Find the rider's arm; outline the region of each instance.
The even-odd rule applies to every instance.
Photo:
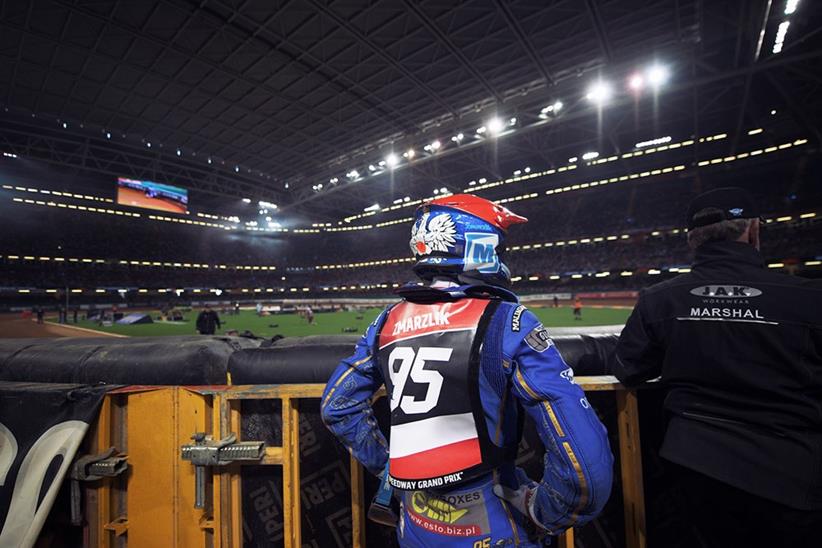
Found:
[[[388,445],[378,425],[371,407],[372,396],[385,383],[372,355],[375,345],[375,339],[386,312],[383,312],[369,328],[357,344],[353,355],[343,360],[332,375],[327,384],[322,397],[322,418],[325,424],[334,434],[370,472],[376,475],[382,472],[388,458]]]
[[[610,449],[606,430],[589,404],[582,389],[573,382],[573,371],[565,362],[540,322],[529,310],[521,313],[518,332],[510,328],[506,334],[504,346],[504,359],[511,362],[513,392],[518,397],[529,416],[535,421],[539,435],[546,450],[543,477],[529,493],[528,506],[530,517],[542,527],[553,533],[585,523],[600,513],[609,496],[612,482],[613,456]]]

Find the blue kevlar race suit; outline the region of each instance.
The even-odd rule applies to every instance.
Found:
[[[494,287],[496,294],[504,293],[505,299],[496,310],[486,333],[481,358],[502,369],[506,385],[502,389],[492,386],[483,374],[479,376],[481,402],[489,433],[495,433],[494,444],[505,446],[518,442],[520,405],[534,421],[545,449],[544,474],[539,483],[531,481],[513,462],[506,462],[492,472],[451,487],[416,491],[395,491],[401,498],[401,513],[397,530],[399,544],[404,547],[465,546],[541,546],[547,534],[558,534],[568,528],[581,525],[599,515],[609,496],[612,482],[613,458],[605,429],[589,404],[582,389],[573,382],[573,372],[564,361],[536,316],[516,302],[516,296]],[[373,396],[384,383],[383,374],[373,355],[378,332],[391,307],[381,313],[358,343],[352,356],[342,361],[328,382],[322,398],[322,416],[326,425],[366,468],[375,475],[382,473],[388,460],[388,445],[378,426],[370,404]],[[493,494],[495,484],[528,493],[527,517],[507,501]],[[478,286],[457,286],[446,289],[451,298],[462,295]],[[501,345],[489,343],[490,338],[501,332]]]

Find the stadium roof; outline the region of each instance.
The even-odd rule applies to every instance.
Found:
[[[777,133],[806,136],[819,146],[820,93],[820,8],[809,1],[776,1],[628,0],[470,0],[454,2],[403,0],[344,1],[174,0],[129,2],[98,0],[20,0],[3,2],[0,14],[0,103],[4,109],[0,134],[0,150],[85,172],[171,182],[222,198],[266,200],[305,218],[336,221],[376,203],[388,204],[407,195],[420,198],[439,188],[460,189],[471,179],[510,176],[515,170],[562,165],[588,151],[610,154],[631,149],[638,140],[727,130],[732,152],[738,135],[766,123]],[[597,80],[612,86],[613,99],[601,106],[585,97]],[[667,85],[652,89],[649,66],[668,72]],[[627,88],[633,74],[645,76],[641,93]]]

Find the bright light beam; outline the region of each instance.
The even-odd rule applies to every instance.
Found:
[[[647,74],[647,78],[649,83],[653,88],[657,89],[663,85],[667,82],[669,76],[669,72],[666,68],[659,65],[654,65],[648,69]]]
[[[610,85],[602,81],[597,81],[588,90],[586,97],[588,100],[600,106],[605,105],[612,95],[612,90]]]
[[[485,125],[492,134],[497,134],[501,132],[504,127],[504,123],[499,117],[495,117],[488,121],[489,122]]]

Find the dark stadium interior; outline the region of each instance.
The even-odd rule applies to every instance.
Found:
[[[752,190],[772,223],[763,240],[766,259],[807,276],[818,276],[820,197],[818,39],[819,14],[808,7],[793,24],[784,52],[772,53],[777,16],[760,21],[761,13],[748,2],[477,2],[467,9],[403,2],[378,2],[366,8],[314,2],[277,6],[245,1],[240,8],[223,2],[91,2],[70,0],[4,4],[2,98],[1,158],[0,299],[7,304],[51,298],[44,290],[76,288],[78,300],[110,300],[116,289],[129,289],[127,300],[163,300],[171,288],[240,290],[256,288],[324,294],[389,294],[394,285],[409,280],[408,221],[418,200],[441,193],[476,190],[532,220],[511,232],[507,257],[520,291],[636,289],[670,273],[691,261],[681,230],[684,205],[699,191],[736,184]],[[189,215],[161,215],[112,203],[119,176],[177,185],[189,190]],[[657,89],[625,90],[629,77],[652,65],[664,67],[668,81]],[[615,95],[602,106],[586,99],[591,84],[606,81]],[[506,123],[498,137],[484,127],[495,115]],[[666,135],[656,146],[643,143]]]
[[[699,191],[734,184],[751,189],[771,218],[792,217],[765,233],[766,258],[816,277],[815,262],[821,254],[818,219],[806,216],[820,207],[818,14],[809,8],[791,24],[791,40],[780,54],[772,53],[777,16],[762,22],[749,2],[475,2],[471,10],[389,1],[358,8],[319,2],[278,6],[246,1],[240,10],[226,3],[42,1],[3,4],[2,98],[0,240],[2,300],[11,304],[49,289],[82,288],[81,299],[99,299],[94,290],[182,288],[220,289],[261,288],[321,292],[389,293],[392,284],[408,280],[410,263],[316,270],[312,267],[407,258],[408,219],[417,200],[442,192],[476,191],[532,219],[512,232],[508,247],[566,240],[593,240],[563,247],[510,251],[507,258],[524,292],[561,288],[638,288],[649,282],[646,270],[685,266],[690,260],[680,229],[684,205]],[[155,221],[150,211],[112,205],[118,175],[187,187],[191,214]],[[635,93],[623,89],[628,76],[656,62],[669,76],[664,86]],[[599,106],[586,99],[586,90],[596,81],[610,81],[615,97]],[[501,136],[476,131],[494,115],[506,122]],[[683,146],[634,146],[662,136]],[[582,183],[610,179],[615,184],[595,189]],[[220,218],[222,227],[183,224]],[[277,270],[235,269],[256,264]],[[616,243],[593,238],[620,235]],[[103,206],[111,213],[83,209]],[[398,165],[385,165],[392,153]]]
[[[508,246],[589,239],[588,243],[508,252],[508,260],[521,290],[638,288],[649,282],[648,270],[687,266],[690,258],[681,233],[683,207],[697,192],[735,184],[752,190],[770,218],[792,218],[767,228],[764,251],[767,259],[809,276],[819,276],[819,233],[820,179],[819,20],[810,6],[791,23],[791,38],[781,53],[772,53],[777,16],[760,22],[757,7],[747,2],[474,2],[469,10],[408,2],[376,2],[366,8],[314,2],[277,6],[246,1],[240,9],[224,3],[40,1],[3,5],[2,110],[0,180],[0,283],[3,303],[46,298],[45,289],[77,288],[79,299],[98,300],[116,289],[150,289],[154,301],[160,288],[214,289],[267,288],[282,291],[389,294],[393,284],[409,280],[408,263],[317,269],[312,267],[408,258],[408,220],[417,201],[437,193],[469,191],[503,202],[532,221],[513,230]],[[120,175],[188,188],[190,214],[156,220],[150,211],[111,204]],[[664,66],[669,80],[657,89],[625,90],[626,78],[654,63]],[[596,81],[610,82],[615,96],[603,106],[586,99],[586,90]],[[502,135],[476,131],[495,115],[506,123]],[[594,188],[583,183],[610,180],[609,186]],[[664,136],[659,146],[634,145]],[[192,220],[221,226],[190,225]],[[392,153],[398,165],[385,165]]]
[[[697,393],[699,375],[714,376],[703,409],[772,416],[775,389],[811,401],[815,429],[776,419],[756,432],[819,454],[819,306],[796,297],[822,293],[822,2],[812,0],[0,0],[0,546],[283,546],[285,548],[398,546],[395,530],[365,518],[380,484],[344,436],[356,430],[357,443],[397,456],[376,429],[389,430],[398,407],[440,398],[435,361],[459,369],[468,405],[431,418],[461,417],[477,436],[448,439],[433,449],[479,440],[482,468],[489,448],[544,482],[522,494],[522,508],[495,490],[519,546],[515,518],[549,530],[533,515],[535,493],[545,487],[565,520],[549,533],[560,548],[707,548],[690,517],[680,510],[686,485],[660,454],[670,411],[669,370],[633,385],[616,349],[633,334],[626,362],[659,365],[659,336],[671,322],[687,333],[708,333],[708,352],[746,363],[731,371],[740,401],[724,398],[721,373],[694,356],[690,339],[673,356],[691,366],[683,384]],[[719,187],[742,187],[753,197],[762,215],[717,210],[744,235],[713,243],[734,250],[758,277],[676,286],[685,297],[711,303],[644,324],[657,311],[642,290],[679,276],[698,279],[685,211],[694,198]],[[433,199],[472,193],[528,218],[528,223],[500,231],[510,217],[482,220],[494,233],[451,232],[462,241],[428,257],[438,270],[450,251],[458,266],[430,287],[406,286],[401,307],[442,307],[396,319],[401,286],[414,281],[411,229],[419,208]],[[611,495],[597,496],[584,453],[571,446],[599,435]],[[497,285],[496,243],[476,244],[472,261],[468,237],[505,238],[498,251],[522,306],[498,288],[455,286],[477,280]],[[74,458],[125,454],[128,473],[96,478]],[[686,418],[716,432],[744,431],[744,422],[695,415]],[[384,335],[400,340],[446,335],[459,343],[405,343],[398,361]],[[261,444],[244,464],[218,459],[243,444]],[[760,345],[812,325],[799,341],[757,353]],[[793,475],[794,453],[774,451],[773,461]],[[422,323],[454,317],[467,323],[454,329]],[[743,474],[756,443],[734,456]],[[785,376],[766,387],[771,359]],[[765,307],[797,308],[774,320]],[[493,392],[498,412],[485,405],[481,389]],[[761,225],[761,262],[751,246]],[[13,500],[25,499],[10,530]],[[436,206],[455,216],[478,211]],[[53,430],[56,417],[76,430]]]

